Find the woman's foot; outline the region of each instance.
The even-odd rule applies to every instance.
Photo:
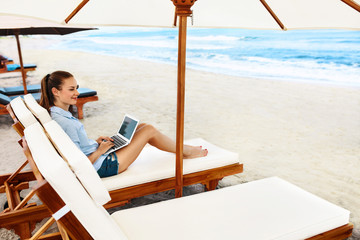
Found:
[[[184,145],[184,153],[183,157],[187,159],[202,157],[203,157],[207,156],[208,152],[208,150],[206,149],[202,149],[202,146],[194,146]]]

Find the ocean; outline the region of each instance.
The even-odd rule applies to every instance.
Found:
[[[360,87],[360,31],[336,30],[292,30],[288,31],[272,30],[215,29],[193,28],[188,28],[187,37],[187,68],[238,76],[257,78],[332,84],[347,86]],[[174,28],[107,27],[103,27],[96,30],[86,31],[59,37],[53,36],[59,40],[53,48],[59,49],[74,50],[150,61],[176,65],[177,61],[178,30]]]

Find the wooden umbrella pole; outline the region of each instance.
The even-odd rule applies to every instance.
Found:
[[[26,81],[26,74],[24,68],[23,62],[21,49],[19,37],[19,33],[16,33],[15,36],[16,38],[18,51],[20,64],[22,76],[23,81],[24,93],[25,94],[29,93],[27,92]]]
[[[184,130],[184,126],[185,92],[185,81],[186,59],[186,34],[187,20],[187,16],[180,16],[179,27],[179,35],[178,58],[178,73],[177,96],[177,113],[176,136],[176,176],[175,197],[181,197],[183,193],[183,152]]]
[[[183,153],[184,131],[184,120],[185,98],[185,81],[186,59],[186,41],[187,21],[187,17],[192,15],[192,10],[190,9],[196,0],[185,0],[180,1],[176,0],[172,0],[176,8],[175,16],[179,16],[179,29],[178,52],[178,69],[177,104],[177,113],[176,136],[176,171],[175,176],[176,180],[175,187],[175,197],[181,197],[183,194]]]

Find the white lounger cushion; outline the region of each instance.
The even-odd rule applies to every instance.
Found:
[[[59,156],[45,134],[39,123],[35,123],[25,129],[25,137],[35,162],[41,173],[44,177],[59,195],[70,209],[83,225],[94,239],[105,240],[116,240],[127,239],[115,222],[101,205],[97,205],[89,196],[85,190],[64,160]]]
[[[10,102],[11,107],[17,118],[25,128],[37,122],[36,118],[33,115],[26,106],[23,101],[21,97],[17,97]]]
[[[189,240],[196,239],[229,239],[262,240],[269,239],[285,240],[304,239],[349,223],[349,211],[332,204],[293,185],[277,177],[273,177],[248,183],[172,200],[162,202],[141,207],[118,211],[112,215],[128,238],[132,240],[149,239],[173,239],[185,239]]]
[[[106,187],[109,191],[123,188],[135,185],[159,180],[169,178],[175,176],[175,154],[166,152],[159,150],[154,147],[149,146],[145,147],[135,162],[131,164],[129,168],[124,172],[118,175],[102,179]],[[183,173],[186,174],[233,164],[239,163],[238,154],[218,147],[200,138],[185,141],[185,144],[196,146],[201,146],[209,151],[208,156],[194,159],[184,159],[183,164]]]
[[[62,156],[68,163],[78,178],[90,195],[98,204],[102,205],[106,203],[111,200],[109,193],[99,176],[95,169],[86,155],[74,144],[70,138],[64,131],[56,121],[52,120],[43,124],[43,125],[52,143],[54,144],[58,151]]]
[[[32,95],[30,94],[28,94],[24,96],[24,99],[27,106],[31,111],[40,121],[43,124],[52,120],[50,115],[46,109],[39,105]]]

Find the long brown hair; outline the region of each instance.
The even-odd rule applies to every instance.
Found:
[[[55,100],[54,96],[52,92],[52,88],[57,88],[55,89],[61,90],[61,88],[64,82],[64,80],[72,77],[74,76],[70,73],[65,71],[56,71],[54,72],[46,75],[41,81],[41,92],[40,105],[46,109],[50,112],[50,107],[54,106],[54,102]]]

